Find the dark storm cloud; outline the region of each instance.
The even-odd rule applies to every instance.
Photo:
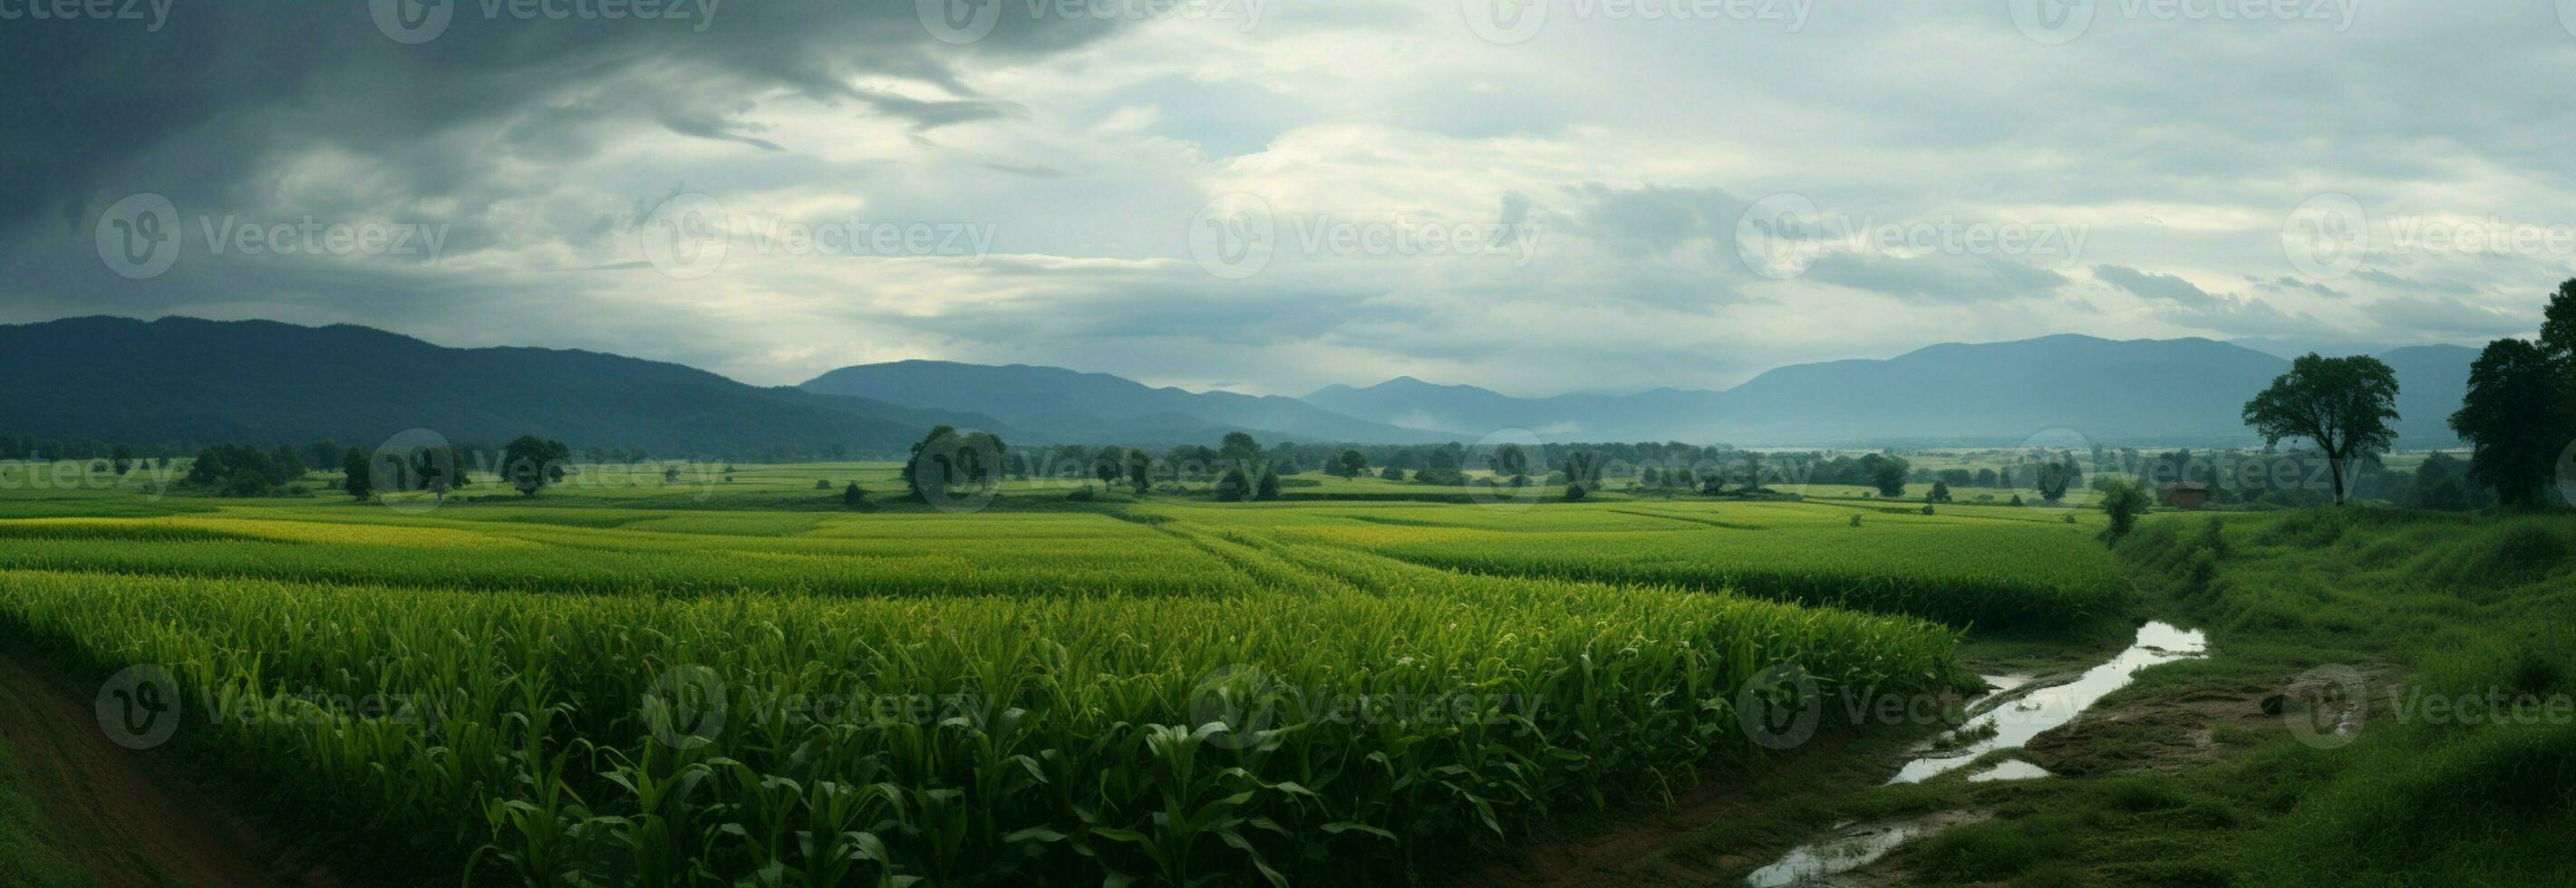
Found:
[[[0,108],[0,133],[8,133],[10,162],[0,166],[0,234],[39,218],[77,230],[103,201],[133,190],[118,175],[139,162],[155,168],[137,181],[182,182],[201,196],[225,194],[276,152],[331,146],[365,157],[399,162],[419,196],[463,187],[486,157],[461,156],[442,137],[475,123],[513,119],[508,147],[560,163],[596,151],[598,136],[583,129],[609,119],[638,119],[677,134],[777,148],[740,121],[749,92],[783,90],[927,129],[1011,113],[1011,104],[971,94],[945,62],[957,53],[1000,55],[1039,53],[1075,45],[1104,33],[1113,22],[1089,19],[1026,20],[1025,5],[1005,3],[994,33],[962,50],[930,39],[912,3],[799,1],[706,3],[691,20],[521,19],[501,7],[463,0],[437,37],[416,45],[398,44],[379,28],[367,3],[179,3],[156,33],[119,20],[12,21],[0,29],[0,74],[14,88]],[[943,85],[951,99],[900,96],[851,86],[861,74],[906,77]]]

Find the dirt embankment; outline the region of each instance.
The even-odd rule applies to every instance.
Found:
[[[86,869],[99,885],[109,888],[175,886],[194,888],[267,888],[280,885],[326,888],[333,882],[318,869],[297,873],[246,825],[194,791],[155,774],[150,751],[132,751],[113,742],[100,727],[92,704],[21,664],[0,657],[0,733],[14,752],[27,795],[36,799],[66,844],[62,855]]]

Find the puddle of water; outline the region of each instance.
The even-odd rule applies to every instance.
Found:
[[[1967,779],[1971,782],[1986,782],[2034,779],[2052,776],[2050,772],[2039,766],[2019,760],[2005,760],[1988,769],[1970,775]]]
[[[1874,863],[1908,841],[1955,826],[1982,820],[1985,816],[1946,812],[1912,819],[1865,824],[1845,824],[1834,829],[1834,836],[1792,849],[1778,861],[1749,875],[1746,881],[1753,888],[1786,888],[1790,886],[1815,884]]]
[[[2038,735],[2066,724],[2105,696],[2129,684],[2140,669],[2206,655],[2206,634],[2152,621],[2139,629],[2132,647],[2065,684],[2038,689],[1971,718],[1948,736],[1983,734],[1991,727],[1992,735],[1958,747],[1931,753],[1930,743],[1917,748],[1917,753],[1930,753],[1907,764],[1890,783],[1916,783],[1966,765],[1993,749],[2019,749]]]
[[[1985,703],[2029,683],[2035,676],[2016,674],[1979,676],[1989,686],[1989,690],[1969,701],[1965,709],[1969,712],[1973,712]]]

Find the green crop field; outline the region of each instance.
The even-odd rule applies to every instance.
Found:
[[[1574,812],[1615,810],[1728,775],[1763,754],[1735,724],[1738,691],[1771,663],[1794,659],[1828,691],[1936,691],[1960,682],[1952,651],[1963,627],[1981,620],[2059,619],[2102,607],[2118,588],[2090,529],[2030,510],[1957,508],[1935,515],[1842,502],[1726,502],[1633,497],[1464,505],[1389,501],[1424,489],[1363,478],[1291,488],[1353,497],[1245,505],[1121,494],[1068,502],[1073,481],[1009,481],[982,511],[949,513],[903,504],[840,509],[839,488],[853,480],[890,502],[894,466],[815,463],[563,486],[526,499],[486,481],[440,503],[417,498],[191,499],[132,483],[10,492],[0,511],[0,628],[64,671],[99,676],[139,663],[165,666],[194,715],[169,748],[268,782],[269,792],[477,882],[699,884],[722,872],[800,884],[1363,882],[1529,835]]]

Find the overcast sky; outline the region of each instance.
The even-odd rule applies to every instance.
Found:
[[[0,323],[99,314],[366,324],[449,344],[577,347],[687,363],[758,384],[794,383],[840,365],[912,358],[1063,365],[1165,384],[1287,394],[1408,375],[1523,394],[1730,385],[1773,365],[2059,333],[2387,345],[2480,341],[2534,330],[2545,292],[2576,272],[2575,0],[2098,0],[1977,0],[1936,4],[1770,0],[1431,0],[1412,2],[940,0],[865,2],[534,0],[113,4],[103,19],[56,0],[0,1]]]

